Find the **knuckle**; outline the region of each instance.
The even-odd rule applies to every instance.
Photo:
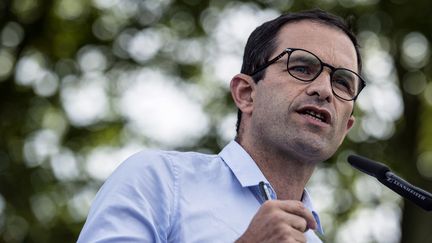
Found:
[[[287,225],[280,223],[278,224],[276,224],[274,228],[275,231],[274,232],[278,235],[285,237],[290,236],[291,234],[290,227],[287,227]]]
[[[268,200],[264,202],[263,205],[263,206],[270,207],[272,208],[276,206],[276,201],[274,200]]]
[[[298,229],[302,230],[300,231],[305,231],[307,226],[307,221],[305,219],[301,218],[298,222],[298,226],[297,224]]]
[[[270,208],[271,208],[271,206],[270,201],[265,201],[261,206],[262,210],[266,210]]]
[[[276,222],[282,222],[283,218],[283,216],[281,214],[274,211],[273,211],[269,213],[269,217]]]
[[[276,203],[271,200],[270,200],[268,201],[267,201],[261,206],[264,211],[268,213],[273,213],[277,212],[279,208],[278,207]]]
[[[298,211],[302,211],[306,210],[306,209],[303,203],[299,201],[296,201],[295,204],[296,209],[300,210]]]
[[[270,204],[266,201],[267,202],[264,202],[261,206],[259,210],[266,213],[270,212],[272,208]]]

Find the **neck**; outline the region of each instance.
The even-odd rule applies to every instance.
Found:
[[[268,147],[255,143],[245,143],[245,141],[237,140],[241,145],[250,155],[272,186],[278,196],[278,199],[285,200],[301,200],[304,189],[314,170],[316,163],[310,161],[306,161],[298,157],[291,153],[280,151],[273,147]]]

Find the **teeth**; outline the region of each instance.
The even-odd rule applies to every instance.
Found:
[[[324,116],[311,110],[306,110],[308,111],[304,112],[312,117],[318,119],[316,120],[324,121]]]

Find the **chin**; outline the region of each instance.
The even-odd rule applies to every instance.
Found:
[[[315,142],[300,142],[302,143],[297,142],[294,150],[294,152],[295,152],[301,156],[304,160],[308,161],[312,161],[316,163],[324,161],[328,159],[333,155],[335,151],[330,151],[327,149],[329,145],[317,143]]]

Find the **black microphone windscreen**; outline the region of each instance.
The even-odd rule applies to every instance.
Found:
[[[387,178],[386,177],[385,173],[391,170],[388,167],[383,164],[363,157],[356,155],[349,155],[348,158],[348,162],[354,167],[364,172],[379,179]]]

